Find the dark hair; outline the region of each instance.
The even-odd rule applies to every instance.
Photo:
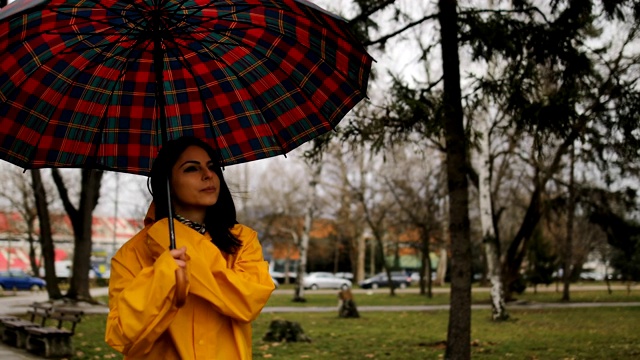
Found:
[[[173,167],[183,152],[190,146],[197,146],[205,150],[215,164],[215,172],[220,180],[220,192],[216,204],[207,208],[205,216],[204,225],[212,238],[212,242],[222,251],[229,254],[235,254],[241,245],[241,241],[234,236],[229,230],[237,223],[235,206],[229,189],[225,181],[215,152],[211,146],[197,138],[185,136],[177,139],[168,141],[160,150],[157,157],[153,163],[150,175],[150,189],[155,205],[155,221],[168,217],[168,204],[166,183],[172,172]]]

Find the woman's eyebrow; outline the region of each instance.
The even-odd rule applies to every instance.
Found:
[[[186,165],[191,164],[200,165],[200,162],[195,160],[188,160],[184,162],[180,165],[180,168],[184,167]]]

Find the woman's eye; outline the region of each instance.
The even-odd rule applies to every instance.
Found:
[[[184,172],[193,172],[198,170],[197,167],[193,166],[189,166],[184,169]]]
[[[208,166],[208,169],[211,171],[215,172],[216,168],[215,165],[212,164]]]

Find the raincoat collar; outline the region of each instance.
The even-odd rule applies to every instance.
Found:
[[[155,221],[155,205],[152,201],[145,216],[144,221],[144,226],[148,226],[153,224]]]

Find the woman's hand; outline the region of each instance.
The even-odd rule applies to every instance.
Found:
[[[170,253],[174,259],[177,265],[181,268],[185,268],[187,259],[186,252],[187,248],[184,246],[178,249],[170,250]]]

